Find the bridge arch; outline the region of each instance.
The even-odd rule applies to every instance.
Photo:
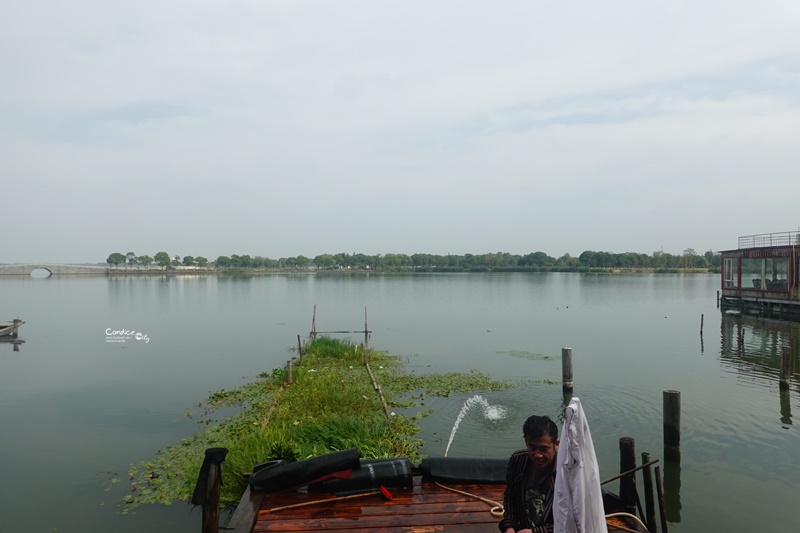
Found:
[[[50,277],[54,274],[51,269],[45,266],[38,266],[31,269],[30,276],[36,278],[46,278]],[[42,272],[46,274],[38,275]]]

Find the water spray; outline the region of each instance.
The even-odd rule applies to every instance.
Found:
[[[501,406],[494,406],[489,404],[483,396],[476,395],[466,400],[462,408],[457,417],[454,425],[445,451],[444,456],[447,457],[451,445],[453,441],[458,428],[461,422],[468,412],[476,405],[481,405],[483,416],[488,420],[498,420],[503,419],[506,415],[506,409]]]

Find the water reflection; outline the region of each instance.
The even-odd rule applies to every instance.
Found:
[[[783,424],[788,425],[792,425],[791,406],[791,401],[789,389],[781,387],[780,390],[780,411],[781,417],[780,419]]]
[[[681,458],[679,454],[664,457],[664,476],[663,483],[665,507],[667,521],[671,523],[681,523],[681,510],[682,508],[680,495],[681,483]]]
[[[0,343],[5,344],[9,344],[13,345],[13,352],[20,352],[20,345],[24,343],[25,341],[16,337],[8,336],[0,337]]]
[[[800,346],[800,324],[742,316],[723,315],[721,322],[721,350],[720,355],[722,364],[740,375],[749,377],[758,376],[765,378],[776,378],[780,373],[780,360],[783,346],[790,347],[795,364]]]
[[[798,354],[800,350],[800,324],[789,322],[737,315],[722,314],[721,323],[721,342],[720,359],[724,370],[733,371],[740,380],[750,383],[757,383],[772,387],[780,380],[781,360],[784,347],[789,347],[792,360],[792,368],[798,369]],[[791,401],[789,388],[780,387],[780,420],[782,424],[791,425]],[[789,378],[790,383],[797,380],[797,372],[793,370]]]

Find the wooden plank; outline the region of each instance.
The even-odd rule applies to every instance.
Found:
[[[327,493],[287,492],[264,494],[255,517],[253,532],[365,531],[383,531],[392,533],[409,532],[416,533],[458,531],[493,531],[500,519],[491,515],[490,511],[493,506],[475,497],[453,492],[415,476],[413,487],[405,489],[391,489],[393,500],[387,500],[380,494],[366,495],[362,498],[340,499]],[[496,502],[502,502],[505,484],[466,484],[451,487]],[[315,504],[270,512],[271,509],[306,502],[320,502]]]
[[[386,515],[370,516],[353,516],[338,518],[302,519],[283,521],[257,521],[252,532],[280,532],[353,530],[368,529],[372,531],[389,527],[401,527],[405,528],[423,526],[477,524],[496,524],[500,521],[492,516],[487,511],[479,513],[462,513],[455,516],[451,513]]]
[[[226,527],[226,531],[233,533],[249,533],[251,530],[257,518],[258,509],[260,508],[264,494],[252,492],[248,486]]]
[[[491,507],[485,503],[477,500],[459,502],[417,503],[374,505],[364,505],[360,507],[354,505],[346,506],[335,506],[329,505],[316,507],[312,510],[301,508],[283,510],[272,513],[262,511],[258,512],[258,520],[270,521],[328,517],[355,516],[397,515],[408,514],[423,514],[477,512],[489,512]]]

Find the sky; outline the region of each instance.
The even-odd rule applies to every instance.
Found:
[[[335,253],[525,254],[539,250],[555,257],[587,250],[644,253],[736,249],[737,236],[799,230],[800,175],[800,1],[554,1],[216,1],[0,0],[0,218],[5,234],[0,263],[51,262],[103,262],[111,252],[208,257],[236,254],[277,258]]]

